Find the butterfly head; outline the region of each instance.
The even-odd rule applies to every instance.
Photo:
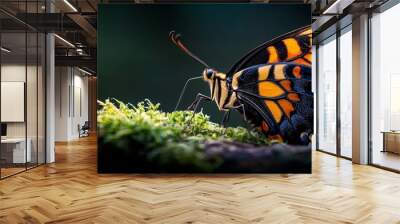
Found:
[[[226,74],[222,73],[210,68],[208,64],[193,53],[182,43],[180,34],[175,33],[175,31],[171,31],[169,35],[171,40],[175,45],[189,56],[207,68],[203,72],[202,76],[204,81],[208,82],[210,89],[211,93],[211,97],[217,104],[220,109],[222,109],[224,101],[228,95],[227,78]]]
[[[226,74],[222,73],[210,68],[205,68],[203,72],[203,79],[206,81],[214,81],[216,79],[222,80],[226,80]]]
[[[208,68],[206,68],[205,70],[204,68],[203,74],[203,78],[205,81],[209,81],[213,80],[216,76],[216,71],[212,69]]]

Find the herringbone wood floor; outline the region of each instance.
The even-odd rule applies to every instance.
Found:
[[[92,137],[80,141],[57,145],[57,163],[40,167],[7,179],[0,181],[0,223],[159,223],[323,223],[400,223],[400,175],[375,168],[366,166],[353,165],[348,161],[318,152],[313,154],[313,175],[129,175],[125,174],[113,175],[100,175],[96,173],[96,139]]]

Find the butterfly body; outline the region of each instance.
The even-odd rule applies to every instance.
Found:
[[[202,75],[204,80],[210,85],[210,100],[214,101],[221,112],[236,109],[244,115],[252,125],[258,127],[268,138],[275,139],[293,144],[309,144],[311,135],[313,131],[313,95],[311,87],[311,27],[305,27],[276,38],[263,44],[249,52],[232,67],[228,73],[220,72],[207,66]]]

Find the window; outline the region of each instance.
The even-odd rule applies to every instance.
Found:
[[[336,79],[337,75],[336,66],[336,37],[335,35],[320,44],[318,48],[318,88],[318,126],[318,142],[317,149],[332,153],[336,153],[336,138],[337,129],[336,120],[336,97],[337,93],[336,88]]]
[[[323,41],[318,45],[317,65],[318,69],[317,74],[317,110],[318,114],[317,127],[317,149],[347,158],[352,158],[352,28],[351,24],[336,33],[340,36],[334,35]]]
[[[398,40],[400,31],[397,27],[400,20],[400,5],[397,5],[379,14],[374,14],[371,20],[371,69],[370,86],[371,90],[370,105],[370,139],[372,143],[371,148],[371,162],[376,165],[382,166],[393,169],[400,170],[400,102],[399,98],[400,92],[400,69],[398,59],[398,52],[400,52],[400,44]]]
[[[341,31],[341,35],[339,40],[340,52],[340,90],[340,132],[340,152],[341,156],[352,158],[352,33],[351,26],[349,26]]]

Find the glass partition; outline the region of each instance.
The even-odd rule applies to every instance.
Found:
[[[45,163],[46,154],[45,147],[46,147],[45,142],[45,114],[46,106],[45,102],[46,96],[45,97],[46,92],[45,75],[46,56],[45,47],[46,43],[45,34],[41,33],[38,33],[38,56],[37,73],[38,71],[37,78],[37,104],[38,102],[37,109],[37,150],[38,156],[37,161],[39,165]]]
[[[27,74],[26,87],[27,95],[26,99],[27,127],[27,149],[29,152],[30,158],[27,164],[27,168],[33,167],[37,165],[38,155],[37,149],[38,149],[37,133],[38,121],[37,116],[38,118],[38,106],[37,108],[38,102],[38,90],[37,86],[38,82],[38,47],[37,49],[38,41],[38,37],[37,32],[28,31],[27,36]]]
[[[27,69],[26,62],[27,58],[26,37],[26,32],[11,32],[7,33],[3,32],[1,35],[1,45],[2,49],[1,64],[1,76],[0,78],[1,84],[0,88],[1,92],[0,106],[1,116],[1,162],[2,160],[1,172],[2,178],[22,171],[26,169],[26,163],[31,161],[31,152],[29,146],[27,151],[26,136],[26,111],[25,107],[26,91],[26,79]]]
[[[337,75],[336,66],[336,36],[334,35],[318,45],[318,88],[318,125],[317,140],[318,142],[317,149],[331,153],[336,153],[336,136],[337,131],[336,122],[336,97],[337,93],[336,88],[336,79]]]
[[[44,33],[37,29],[36,35],[37,35],[36,39],[37,53],[37,79],[36,77],[37,85],[37,105],[36,109],[37,119],[36,117],[37,123],[37,165],[44,164],[46,160],[46,154],[45,147],[46,149],[45,138],[45,126],[46,122],[45,120],[46,110],[45,106],[46,106],[45,100],[46,88],[45,68],[46,64],[46,37]],[[46,0],[37,0],[35,4],[36,7],[33,7],[33,10],[36,10],[36,13],[46,13]]]
[[[0,113],[1,128],[0,161],[0,178],[4,178],[37,166],[41,164],[45,163],[45,61],[46,58],[45,47],[46,42],[45,35],[38,30],[24,22],[15,18],[11,15],[0,12],[0,45],[1,49],[0,64],[1,69],[0,78]],[[17,6],[21,13],[25,12],[36,13],[42,10],[43,1],[20,1]]]

